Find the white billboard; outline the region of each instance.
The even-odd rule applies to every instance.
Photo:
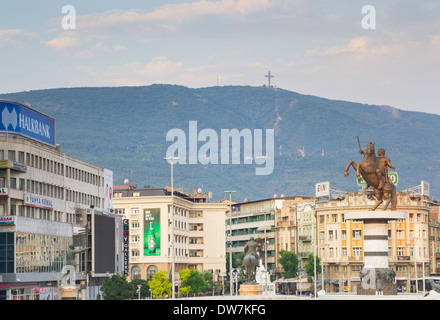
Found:
[[[329,181],[325,181],[327,182],[323,182],[317,183],[315,185],[315,196],[318,197],[330,196],[330,185]]]
[[[104,169],[104,208],[103,208],[105,212],[110,212],[111,209],[113,209],[113,171],[106,169]]]

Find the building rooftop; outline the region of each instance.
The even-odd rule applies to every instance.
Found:
[[[126,184],[124,185],[114,185],[113,192],[121,193],[119,198],[136,196],[141,197],[171,196],[172,187],[166,186],[163,188],[154,188],[149,186],[139,187],[134,184],[130,185]],[[190,194],[178,189],[174,188],[174,196],[176,196],[188,200],[192,202],[205,202],[209,197],[205,194],[201,194],[196,192],[198,191],[194,187],[194,194]]]

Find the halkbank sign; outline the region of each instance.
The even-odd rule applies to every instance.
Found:
[[[26,106],[18,103],[6,101],[0,101],[0,131],[17,133],[50,145],[55,147],[55,119],[52,118]]]

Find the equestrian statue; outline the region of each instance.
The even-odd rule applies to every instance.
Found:
[[[358,136],[359,153],[365,157],[357,164],[353,161],[349,162],[345,169],[345,177],[350,176],[348,171],[351,165],[356,171],[357,180],[361,182],[361,175],[367,184],[367,189],[371,186],[373,187],[376,200],[374,207],[370,210],[374,211],[385,200],[385,205],[384,209],[385,211],[391,202],[391,210],[396,211],[397,204],[396,187],[392,184],[388,175],[388,167],[394,169],[389,158],[385,157],[385,149],[378,149],[378,156],[376,156],[374,144],[375,143],[369,142],[366,147],[365,153],[360,146],[359,138]]]
[[[243,266],[246,270],[247,282],[251,283],[255,282],[256,269],[259,264],[259,260],[258,256],[257,249],[260,248],[260,244],[255,241],[253,236],[250,239],[245,246],[244,250],[245,254],[245,255],[243,259]]]

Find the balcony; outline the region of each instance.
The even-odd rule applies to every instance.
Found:
[[[305,236],[298,236],[299,241],[306,242],[311,242],[311,236],[309,235]]]
[[[363,256],[350,256],[348,260],[350,262],[363,262]]]

